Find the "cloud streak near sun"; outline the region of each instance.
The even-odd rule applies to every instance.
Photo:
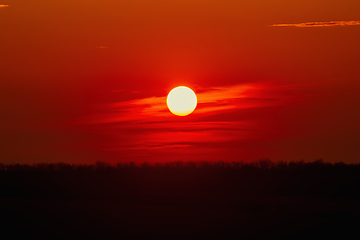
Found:
[[[187,117],[174,116],[167,108],[166,96],[154,96],[125,101],[109,103],[96,106],[97,113],[78,120],[75,124],[85,125],[97,133],[105,135],[114,140],[97,147],[107,152],[118,152],[138,156],[149,153],[162,155],[167,151],[180,158],[188,153],[192,156],[208,154],[213,156],[214,150],[219,147],[226,149],[237,148],[239,141],[254,139],[253,131],[258,128],[255,120],[250,120],[246,115],[249,111],[262,108],[286,105],[303,98],[301,91],[303,87],[283,85],[278,82],[261,82],[215,87],[195,90],[198,101],[197,109]]]
[[[9,5],[0,5],[0,8],[4,8],[9,7]]]
[[[272,106],[281,104],[281,100],[289,89],[283,87],[278,85],[250,84],[240,84],[238,85],[215,87],[202,90],[196,91],[198,102],[196,109],[191,115],[195,117],[200,117],[215,115],[225,111],[238,111],[242,109],[257,107]],[[166,96],[154,96],[144,98],[118,102],[102,105],[98,114],[87,117],[86,123],[91,124],[100,124],[122,122],[130,121],[147,122],[166,121],[175,117],[168,109],[166,102]]]
[[[156,118],[161,117],[165,118],[173,116],[168,109],[166,103],[166,96],[162,96],[160,97],[150,97],[114,103],[103,106],[107,113],[101,117],[93,116],[90,122],[95,123],[108,123],[128,121],[145,120],[149,119],[149,117]],[[237,102],[238,100],[246,97],[246,92],[254,88],[249,85],[234,85],[236,86],[212,88],[202,92],[196,93],[198,101],[197,108],[193,114],[213,114],[220,111],[238,108],[242,107]]]
[[[278,24],[274,24],[271,26],[278,27],[323,27],[342,26],[353,26],[360,25],[360,21],[329,21],[327,22],[313,22],[295,23],[288,23]]]

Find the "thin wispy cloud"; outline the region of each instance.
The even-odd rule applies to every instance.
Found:
[[[9,7],[9,5],[0,5],[0,8],[4,8]]]
[[[158,154],[157,159],[169,153],[176,158],[182,158],[185,154],[188,158],[197,154],[202,157],[207,154],[211,157],[215,156],[213,150],[217,148],[228,149],[238,149],[239,141],[250,140],[254,138],[254,132],[259,131],[256,121],[245,116],[248,109],[279,106],[293,103],[300,94],[301,86],[289,86],[269,81],[265,83],[261,82],[208,88],[196,91],[198,102],[198,106],[192,114],[186,118],[175,116],[167,109],[166,96],[154,96],[125,101],[109,103],[96,106],[98,113],[78,120],[75,124],[83,125],[101,136],[105,135],[113,141],[101,143],[98,147],[106,152],[124,154],[141,158],[150,154]]]
[[[91,116],[91,120],[88,120],[92,123],[108,123],[139,120],[147,120],[150,116],[152,119],[161,117],[164,118],[173,116],[167,108],[166,100],[166,96],[159,97],[150,97],[108,104],[102,107],[107,113],[97,116]],[[231,109],[238,108],[236,100],[241,99],[246,97],[246,92],[252,88],[250,85],[237,85],[235,86],[212,88],[203,92],[197,93],[198,103],[197,108],[193,114],[202,113],[213,113]]]
[[[279,91],[288,91],[280,86],[275,85],[249,84],[236,85],[210,88],[196,93],[197,94],[198,104],[196,109],[191,115],[201,117],[206,116],[215,115],[225,111],[235,111],[243,109],[257,107],[272,106],[280,104],[282,95],[274,94]],[[166,100],[166,96],[154,97],[150,97],[132,100],[117,102],[104,105],[98,106],[100,110],[98,114],[90,116],[82,123],[98,124],[136,121],[140,122],[165,121],[173,116],[167,108]]]
[[[133,150],[139,153],[138,151],[150,151],[155,152],[159,150],[163,151],[168,150],[172,152],[179,150],[182,150],[178,153],[186,149],[191,150],[193,154],[194,152],[193,146],[197,146],[197,151],[199,147],[206,147],[207,144],[211,144],[212,148],[217,148],[219,142],[226,143],[240,139],[244,139],[249,129],[249,124],[244,122],[229,122],[225,121],[221,122],[208,122],[203,121],[199,122],[165,122],[140,124],[134,123],[124,126],[120,123],[119,128],[112,128],[111,133],[118,141],[110,146],[106,146],[106,151],[116,151]],[[127,138],[127,141],[122,140]]]
[[[290,23],[274,24],[271,26],[278,27],[324,27],[343,26],[353,26],[360,25],[360,21],[330,21],[326,22],[313,22],[295,23]]]

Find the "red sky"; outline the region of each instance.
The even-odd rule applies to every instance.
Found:
[[[6,163],[64,162],[77,163],[92,163],[97,160],[114,162],[123,161],[209,160],[250,161],[266,158],[273,160],[301,160],[310,161],[321,158],[330,162],[360,162],[360,66],[360,0],[273,0],[218,1],[208,0],[156,0],[50,1],[0,0],[0,131],[0,161]],[[196,110],[187,117],[176,117],[167,110],[165,99],[168,92],[179,84],[191,87],[198,95],[199,103]]]

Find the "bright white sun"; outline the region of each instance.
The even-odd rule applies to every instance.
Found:
[[[188,115],[194,111],[196,107],[197,103],[197,99],[196,95],[193,90],[187,87],[183,86],[180,86],[175,88],[170,91],[167,97],[167,105],[170,111],[174,114],[180,116],[184,116]]]

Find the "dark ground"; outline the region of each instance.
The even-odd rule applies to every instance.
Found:
[[[276,164],[266,161],[261,161],[253,164],[221,163],[212,164],[176,163],[153,166],[145,165],[140,166],[128,165],[110,166],[99,162],[95,166],[45,165],[28,166],[22,165],[0,166],[0,193],[1,239],[22,239],[26,238],[47,239],[215,239],[321,239],[329,238],[342,239],[360,239],[360,165],[328,164],[319,161],[312,163],[280,163]]]

